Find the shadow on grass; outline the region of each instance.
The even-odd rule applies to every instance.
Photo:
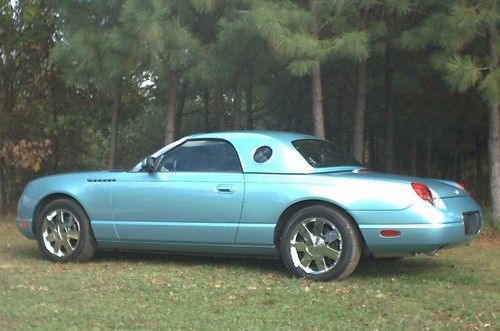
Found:
[[[91,261],[96,263],[103,262],[120,262],[135,263],[158,264],[175,264],[176,266],[187,267],[203,266],[208,265],[215,267],[232,267],[243,268],[249,270],[256,270],[283,275],[287,275],[287,271],[281,260],[270,258],[261,258],[249,256],[219,256],[180,254],[164,252],[146,252],[124,251],[108,251],[98,251]]]
[[[144,252],[136,251],[130,251],[98,250],[92,259],[87,262],[95,264],[118,263],[127,263],[143,265],[154,265],[169,264],[178,267],[187,267],[205,266],[209,265],[215,267],[232,267],[250,270],[262,271],[279,275],[288,275],[287,271],[281,260],[269,258],[261,258],[249,256],[213,256],[181,254],[166,252],[160,252],[148,251]],[[29,245],[23,244],[0,248],[0,257],[12,259],[22,263],[30,263],[38,261],[48,261],[39,250],[35,242]]]
[[[206,265],[210,265],[216,267],[237,267],[250,270],[262,271],[284,276],[290,276],[290,274],[280,259],[233,256],[218,256],[218,257],[198,255],[190,255],[150,252],[104,251],[98,251],[92,261],[95,262],[117,262],[148,263],[173,263],[180,266],[192,267]],[[359,278],[381,278],[391,276],[400,276],[425,274],[439,270],[448,270],[454,266],[441,261],[437,258],[408,258],[398,261],[375,261],[368,259],[361,259],[359,264],[352,276]]]
[[[169,264],[179,267],[188,267],[205,266],[239,268],[247,270],[274,274],[281,277],[290,277],[290,274],[280,259],[234,256],[212,256],[177,254],[161,252],[112,251],[99,250],[89,262],[97,264],[106,263],[128,263],[144,265]],[[351,277],[362,279],[371,279],[388,277],[413,276],[426,273],[452,270],[455,266],[437,258],[414,258],[410,257],[399,261],[376,261],[369,259],[362,259]],[[45,260],[36,247],[24,247],[20,249],[16,249],[8,252],[13,258],[26,261]]]
[[[395,261],[375,261],[368,259],[361,260],[354,274],[359,277],[370,277],[377,276],[407,274],[410,272],[413,274],[425,273],[431,270],[435,270],[443,267],[443,264],[436,260],[428,259],[423,260],[421,259],[411,257],[403,260]]]

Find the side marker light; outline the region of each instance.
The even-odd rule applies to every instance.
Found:
[[[383,230],[380,232],[380,236],[383,237],[397,237],[401,235],[401,232],[396,230]]]

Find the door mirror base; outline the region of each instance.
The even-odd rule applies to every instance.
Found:
[[[150,156],[148,157],[146,157],[142,162],[142,167],[143,171],[150,173],[156,172],[155,171],[156,164],[156,160],[154,157]]]

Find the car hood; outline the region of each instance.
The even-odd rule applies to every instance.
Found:
[[[360,173],[351,172],[342,174],[336,173],[331,173],[329,175],[362,180],[398,183],[409,185],[413,182],[417,182],[428,186],[435,198],[449,198],[454,197],[467,196],[468,194],[460,185],[454,182],[445,180],[415,177],[411,176],[397,175],[373,172],[358,172]]]

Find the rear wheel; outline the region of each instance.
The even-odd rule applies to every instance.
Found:
[[[90,221],[88,217],[81,207],[74,201],[67,199],[57,199],[47,204],[40,212],[36,224],[36,236],[39,247],[43,254],[50,259],[57,262],[78,261],[88,260],[94,255],[97,245],[90,226]]]
[[[335,209],[324,205],[315,205],[304,208],[293,215],[285,226],[280,239],[280,249],[283,260],[288,269],[296,276],[308,278],[315,280],[329,280],[333,279],[340,280],[350,275],[358,265],[361,253],[361,238],[356,228],[350,219],[346,215]]]

